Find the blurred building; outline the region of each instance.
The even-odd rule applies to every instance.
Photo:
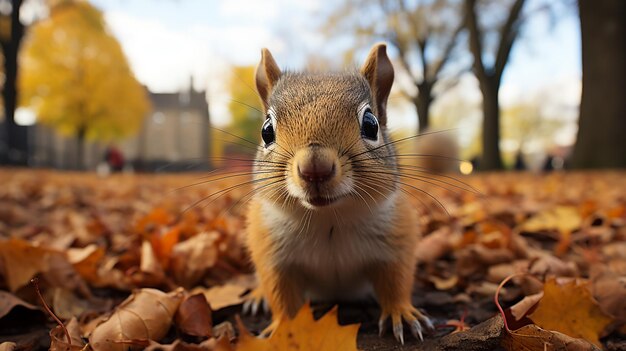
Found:
[[[168,171],[205,170],[211,168],[209,159],[210,151],[210,121],[209,108],[206,97],[206,91],[195,91],[191,84],[190,88],[174,93],[158,93],[148,92],[152,107],[151,112],[145,117],[142,128],[136,136],[114,143],[122,152],[126,161],[134,169],[140,171]],[[30,165],[38,167],[48,167],[66,169],[74,168],[76,164],[76,138],[61,136],[50,128],[40,125],[33,125],[30,134]],[[104,160],[105,150],[109,144],[105,142],[88,142],[85,148],[85,164],[88,169],[93,169]]]

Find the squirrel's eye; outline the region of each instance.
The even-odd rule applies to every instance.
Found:
[[[361,135],[365,138],[376,141],[378,137],[378,123],[377,119],[369,108],[364,112],[363,116],[361,128]]]
[[[266,146],[268,146],[274,142],[275,140],[275,134],[274,127],[272,121],[272,119],[268,117],[263,124],[261,133],[263,141],[264,141]]]

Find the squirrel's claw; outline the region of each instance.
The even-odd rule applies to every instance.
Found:
[[[269,326],[264,329],[260,334],[261,337],[269,337],[277,328],[280,323],[280,320],[276,319],[273,319]]]
[[[423,314],[418,310],[411,306],[409,307],[397,312],[387,313],[384,310],[379,321],[379,335],[383,335],[385,330],[386,320],[391,316],[394,337],[402,344],[404,344],[403,325],[403,321],[409,325],[412,335],[417,339],[423,342],[423,335],[424,327],[428,330],[434,329],[432,322]]]
[[[419,321],[415,320],[411,323],[410,328],[411,326],[411,331],[413,335],[416,339],[419,338],[421,342],[422,341],[423,341],[422,327]]]
[[[393,322],[393,332],[394,336],[398,342],[399,341],[402,345],[404,345],[403,326],[402,322],[400,320],[397,324],[394,320]]]
[[[256,315],[261,309],[265,315],[269,313],[269,307],[267,302],[259,288],[256,288],[243,297],[245,301],[242,308],[243,313],[246,314]]]

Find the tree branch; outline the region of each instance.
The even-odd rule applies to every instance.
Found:
[[[509,15],[505,23],[500,32],[500,41],[495,60],[495,78],[499,81],[502,75],[505,66],[508,60],[514,42],[519,33],[519,24],[518,20],[525,1],[526,0],[516,0],[509,11]]]
[[[442,69],[450,58],[453,47],[454,48],[459,35],[464,28],[462,21],[457,27],[454,32],[452,36],[444,49],[443,54],[442,52],[441,59],[434,65],[432,79],[434,82],[438,79],[437,77]]]
[[[483,80],[488,78],[482,57],[482,41],[481,34],[478,27],[477,18],[475,10],[477,0],[465,0],[465,6],[466,24],[469,30],[469,44],[470,50],[474,59],[473,65],[473,69],[479,80]]]

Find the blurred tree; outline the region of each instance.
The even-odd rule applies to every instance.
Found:
[[[503,6],[502,2],[493,2],[474,0],[465,0],[466,25],[469,32],[469,45],[473,58],[473,71],[478,80],[483,99],[482,105],[483,109],[482,156],[480,162],[480,168],[484,170],[502,169],[502,163],[499,144],[500,138],[500,107],[498,95],[502,76],[514,43],[520,32],[521,12],[526,0],[514,0],[506,10],[505,20],[501,25],[491,29],[484,26],[478,17],[477,12],[486,13],[495,10],[485,8],[492,6]],[[497,38],[494,44],[495,52],[490,54],[489,45],[484,45],[488,37],[493,38],[493,31],[497,31]]]
[[[576,168],[621,168],[626,167],[626,101],[623,94],[626,90],[626,0],[579,0],[579,8],[581,28],[582,54],[582,91],[578,135],[572,159],[572,166]]]
[[[23,0],[17,0],[9,1],[1,0],[2,8],[8,10],[0,12],[0,47],[2,48],[3,56],[4,83],[2,89],[2,95],[4,107],[4,116],[5,134],[3,139],[6,140],[6,145],[0,145],[0,158],[2,163],[17,164],[26,164],[27,144],[25,138],[19,138],[19,136],[24,135],[23,127],[17,125],[15,121],[15,113],[17,97],[16,84],[18,69],[17,58],[22,39],[24,32],[24,25],[20,18],[20,13]]]
[[[553,118],[548,118],[541,112],[541,101],[532,101],[534,102],[521,103],[510,107],[502,111],[502,139],[515,142],[518,146],[517,151],[525,154],[527,145],[535,144],[541,146],[536,149],[544,150],[548,150],[553,146],[555,133],[567,123],[563,119]]]
[[[348,30],[356,35],[363,45],[370,45],[373,38],[387,41],[397,49],[400,66],[409,79],[410,84],[399,84],[403,94],[415,107],[419,122],[419,129],[424,130],[430,126],[430,107],[435,98],[434,89],[437,84],[440,93],[456,83],[459,73],[465,70],[464,65],[457,62],[456,66],[448,65],[451,61],[460,33],[463,29],[462,12],[459,1],[449,0],[417,1],[401,0],[345,0],[330,17],[326,26],[333,35]],[[444,72],[445,67],[454,68],[449,72]]]
[[[263,119],[262,107],[258,96],[254,87],[254,78],[255,66],[237,66],[232,69],[228,89],[231,99],[228,106],[231,116],[231,122],[227,129],[230,133],[254,143],[260,142],[260,132]],[[226,151],[229,152],[250,153],[250,148],[252,145],[236,138],[222,133],[221,137],[230,142],[230,144]]]
[[[78,0],[58,0],[51,6],[49,18],[32,26],[25,40],[20,59],[23,73],[19,76],[20,104],[34,109],[39,122],[53,126],[62,133],[77,136],[77,160],[82,168],[85,139],[108,140],[120,138],[134,133],[138,130],[149,107],[145,89],[134,78],[119,44],[106,28],[102,13],[86,1]]]

